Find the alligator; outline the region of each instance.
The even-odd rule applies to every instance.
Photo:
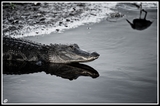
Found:
[[[3,74],[8,75],[17,75],[30,74],[42,72],[45,72],[46,74],[55,75],[64,79],[74,80],[78,78],[80,76],[89,76],[93,78],[95,78],[99,77],[99,73],[93,68],[87,65],[78,63],[62,64],[64,63],[51,63],[35,64],[34,62],[22,61],[5,60],[4,59],[3,66]]]
[[[84,50],[81,50],[79,46],[76,44],[67,44],[69,45],[61,44],[49,44],[49,45],[38,43],[20,38],[16,38],[4,36],[3,39],[3,60],[12,60],[23,61],[38,62],[42,62],[59,63],[64,63],[87,62],[92,61],[98,58],[99,56],[100,55],[96,52],[88,52]]]

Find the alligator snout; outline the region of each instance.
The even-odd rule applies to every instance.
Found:
[[[92,54],[91,52],[91,56],[95,57],[99,57],[100,56],[97,52],[93,52]]]

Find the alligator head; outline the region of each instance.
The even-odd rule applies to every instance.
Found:
[[[51,44],[49,48],[49,52],[48,50],[49,56],[49,62],[56,63],[67,63],[82,62],[87,62],[92,61],[98,58],[99,56],[99,54],[95,52],[93,52],[91,53],[80,49],[78,45],[76,44],[67,45],[55,44],[56,45]]]
[[[68,63],[81,62],[85,62],[92,61],[98,58],[99,56],[99,54],[95,52],[90,53],[86,51],[80,49],[78,45],[76,44],[67,45],[57,44],[52,44],[48,45],[42,44],[37,43],[23,39],[14,38],[8,37],[4,37],[3,40],[3,60],[10,60],[27,61],[33,61],[38,62],[40,61],[54,63]]]

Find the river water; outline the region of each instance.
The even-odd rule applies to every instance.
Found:
[[[95,51],[100,54],[100,57],[94,61],[86,63],[83,63],[95,69],[99,73],[99,77],[95,78],[92,78],[88,76],[81,76],[74,80],[70,80],[66,79],[53,75],[46,74],[45,72],[41,72],[28,74],[16,75],[3,75],[3,100],[9,103],[92,103],[90,104],[99,103],[138,103],[157,103],[157,78],[158,80],[157,63],[157,10],[148,10],[148,14],[147,19],[154,20],[151,26],[143,31],[133,30],[127,22],[123,19],[119,20],[116,22],[110,22],[105,19],[99,23],[83,25],[73,29],[67,30],[62,33],[52,33],[48,35],[43,35],[31,37],[24,37],[27,39],[46,44],[53,43],[58,43],[67,44],[76,43],[83,49],[91,51]],[[137,17],[138,17],[139,13],[138,11],[125,11],[121,8],[121,12],[126,14],[128,20],[132,20]]]

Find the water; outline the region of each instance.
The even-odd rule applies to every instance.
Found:
[[[95,78],[94,79],[88,76],[81,76],[74,80],[70,80],[66,79],[53,75],[46,74],[45,72],[39,72],[30,74],[14,75],[3,75],[3,100],[9,103],[157,103],[157,37],[157,14],[155,10],[148,10],[148,14],[147,19],[154,20],[151,26],[143,31],[133,30],[127,22],[123,19],[116,22],[109,22],[105,20],[95,24],[91,24],[80,26],[77,28],[67,30],[63,33],[52,33],[48,35],[42,35],[31,37],[25,37],[25,39],[28,39],[46,44],[53,43],[60,43],[65,44],[76,43],[83,49],[91,51],[95,51],[99,53],[100,57],[96,60],[92,62],[83,63],[90,66],[94,68],[99,73],[99,77]],[[131,20],[139,16],[139,12],[135,11],[130,11],[122,9],[121,8],[121,12],[127,14],[127,19]]]

